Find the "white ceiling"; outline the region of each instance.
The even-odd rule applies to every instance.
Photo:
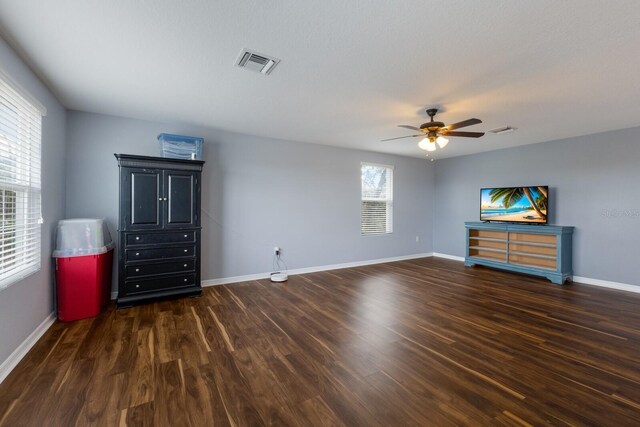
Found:
[[[476,116],[485,122],[463,130],[487,130],[506,125],[517,127],[517,132],[474,139],[451,138],[451,143],[436,156],[442,158],[640,125],[640,0],[437,1],[341,0],[307,1],[220,0],[216,1],[128,0],[0,0],[0,34],[24,57],[68,108],[129,117],[203,125],[225,130],[277,138],[423,157],[417,138],[383,143],[378,140],[408,134],[396,124],[418,125],[427,120],[423,108],[436,105],[444,110],[437,118],[448,124]],[[242,47],[274,56],[282,60],[269,77],[233,66]]]

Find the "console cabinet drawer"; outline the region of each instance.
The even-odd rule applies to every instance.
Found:
[[[196,239],[196,231],[184,231],[182,232],[149,233],[128,233],[126,236],[126,242],[127,246],[140,245],[155,245],[162,244],[185,243],[195,243]]]
[[[195,246],[186,246],[182,247],[176,247],[152,249],[126,249],[126,253],[125,258],[127,262],[158,259],[159,260],[171,258],[186,257],[191,257],[195,256]]]
[[[187,274],[189,275],[184,275],[169,277],[160,277],[160,278],[131,281],[125,283],[126,294],[129,295],[141,293],[172,289],[184,287],[196,286],[196,274]]]
[[[194,271],[195,267],[195,260],[183,260],[185,261],[168,262],[137,265],[128,265],[126,268],[127,277],[139,277],[170,273],[189,272]]]

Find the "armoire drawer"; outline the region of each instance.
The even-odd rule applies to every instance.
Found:
[[[125,283],[126,295],[148,292],[179,288],[184,287],[196,286],[195,280],[196,274],[189,274],[187,275],[165,277],[160,277],[152,279],[129,281]]]
[[[126,249],[125,260],[127,262],[158,259],[159,260],[171,258],[186,257],[191,257],[195,256],[195,246],[191,245],[192,246],[175,247],[152,249]]]
[[[126,238],[126,242],[127,246],[138,245],[147,245],[151,244],[155,245],[160,244],[187,243],[194,243],[196,240],[196,231],[181,231],[179,232],[146,233],[127,233]]]
[[[195,260],[185,260],[183,261],[175,261],[149,264],[135,265],[130,265],[126,266],[126,277],[130,278],[170,273],[189,272],[194,271],[195,267]]]

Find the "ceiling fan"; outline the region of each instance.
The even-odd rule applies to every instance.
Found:
[[[434,108],[426,110],[431,120],[423,124],[419,128],[408,125],[397,125],[400,127],[421,132],[417,134],[387,139],[381,141],[388,141],[413,137],[425,137],[419,142],[418,146],[422,149],[428,151],[436,151],[436,143],[440,148],[444,148],[449,142],[445,136],[478,138],[483,136],[485,132],[477,132],[455,131],[457,129],[481,123],[483,122],[477,118],[473,118],[445,126],[444,122],[434,121],[434,117],[438,110]]]

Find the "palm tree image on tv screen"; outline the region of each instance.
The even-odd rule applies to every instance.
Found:
[[[521,222],[528,223],[547,223],[548,187],[546,186],[530,187],[489,188],[481,189],[481,221],[487,221]]]

